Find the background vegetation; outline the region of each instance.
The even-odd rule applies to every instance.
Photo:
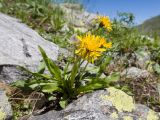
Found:
[[[160,23],[159,25],[160,21],[160,15],[156,16],[145,21],[145,22],[138,26],[136,27],[144,34],[150,34],[153,36],[151,37],[158,35],[160,36]]]

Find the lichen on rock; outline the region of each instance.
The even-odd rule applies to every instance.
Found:
[[[127,95],[127,94],[122,91],[119,90],[114,88],[115,87],[111,87],[107,89],[109,93],[109,95],[102,96],[100,97],[104,100],[111,101],[113,105],[118,111],[119,112],[124,112],[122,111],[131,112],[135,109],[135,105],[132,97]]]
[[[115,112],[113,112],[110,116],[111,118],[116,119],[118,118],[118,114]]]
[[[6,119],[6,115],[2,110],[0,107],[0,120],[5,120]]]
[[[153,110],[149,110],[147,117],[147,120],[159,120],[159,118]]]
[[[125,116],[124,115],[123,120],[132,120],[134,119],[130,116]]]

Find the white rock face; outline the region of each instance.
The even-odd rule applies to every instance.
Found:
[[[24,24],[20,23],[21,22],[16,19],[15,19],[3,14],[0,14],[0,65],[6,64],[25,65],[29,65],[36,64],[41,60],[41,56],[38,50],[38,45],[40,45],[53,60],[56,60],[58,55],[58,52],[59,48],[54,44],[45,40],[36,32],[31,29]]]
[[[38,45],[42,47],[45,50],[49,57],[53,59],[54,60],[56,60],[58,56],[58,52],[59,50],[58,46],[53,43],[50,42],[45,40],[36,32],[20,22],[20,21],[16,19],[0,13],[0,81],[5,79],[4,78],[4,77],[9,77],[7,76],[10,72],[11,71],[7,68],[8,69],[4,71],[4,66],[24,66],[30,68],[31,70],[35,70],[37,67],[39,63],[42,58],[38,49]],[[11,77],[11,78],[6,78],[8,79],[15,77],[15,75],[13,75],[15,72],[12,67],[12,73],[13,77],[12,76],[8,76]]]

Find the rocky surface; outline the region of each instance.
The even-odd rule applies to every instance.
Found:
[[[151,56],[150,58],[151,54],[147,49],[148,48],[140,48],[142,49],[137,49],[139,50],[135,51],[136,61],[136,63],[140,68],[145,69],[146,68],[149,61],[151,61]]]
[[[58,46],[53,43],[50,42],[45,40],[36,32],[20,22],[20,21],[16,19],[0,13],[0,35],[1,33],[0,40],[0,82],[10,83],[16,80],[20,80],[24,78],[25,75],[19,70],[18,71],[17,66],[23,66],[27,67],[32,70],[36,69],[39,63],[42,58],[38,49],[38,45],[39,45],[45,50],[49,57],[55,60],[57,59],[59,50]]]
[[[83,96],[76,100],[65,108],[63,111],[51,111],[45,114],[37,116],[32,116],[28,119],[30,120],[159,120],[159,118],[158,114],[147,107],[143,105],[139,104],[135,104],[133,98],[129,96],[125,93],[119,90],[112,87],[105,90],[101,90],[90,93]]]
[[[97,18],[97,15],[92,13],[86,12],[86,11],[82,9],[81,5],[77,4],[74,4],[64,3],[60,5],[61,9],[65,12],[66,16],[65,16],[67,21],[67,25],[68,24],[73,27],[74,30],[76,31],[85,32],[89,30],[87,29],[90,29],[93,24],[92,24],[94,19]],[[65,25],[63,29],[66,29],[64,30],[68,29],[66,25]]]
[[[5,91],[4,91],[0,89],[0,120],[5,120],[3,119],[7,120],[11,120],[12,116],[12,111],[10,103],[8,101],[8,97],[6,95]]]
[[[141,78],[139,79],[144,78],[150,77],[148,76],[150,75],[149,72],[147,70],[143,70],[135,67],[132,67],[125,69],[122,73],[121,75],[127,77],[125,78],[130,78],[134,79]]]

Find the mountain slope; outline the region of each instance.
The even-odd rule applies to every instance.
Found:
[[[159,35],[160,35],[160,15],[156,16],[147,20],[143,23],[141,25],[137,26],[139,30],[140,31],[142,31],[140,32],[147,34],[145,33],[149,34],[148,33],[152,34],[156,34],[155,33]]]

